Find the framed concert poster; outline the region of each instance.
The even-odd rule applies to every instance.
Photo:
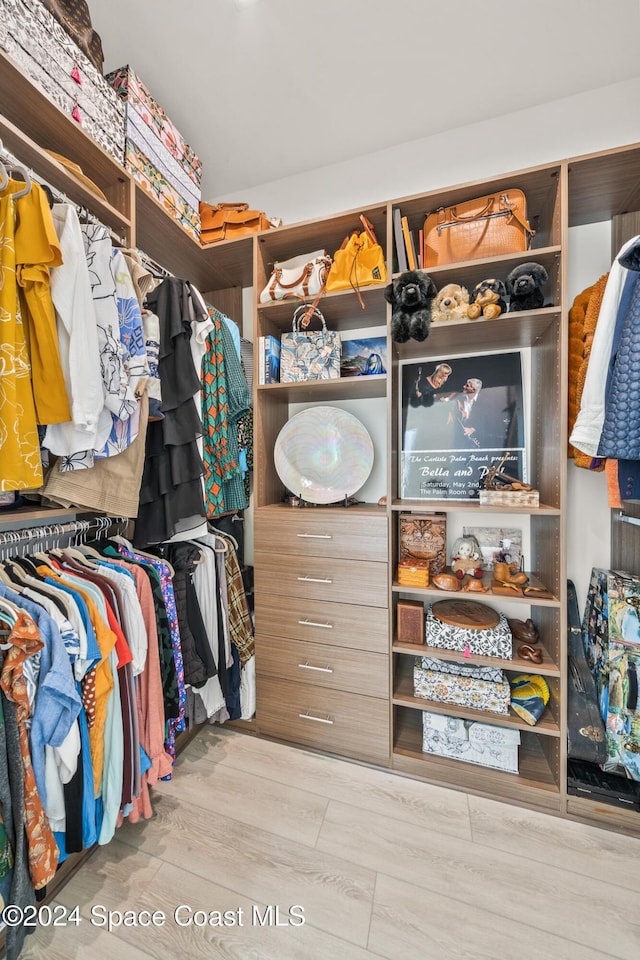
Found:
[[[401,382],[402,392],[401,420],[400,495],[402,499],[467,501],[476,499],[488,469],[498,464],[508,452],[502,471],[527,483],[522,358],[520,351],[503,353],[405,362],[402,366]]]

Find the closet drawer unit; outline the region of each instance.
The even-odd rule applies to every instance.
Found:
[[[389,762],[389,706],[388,701],[340,691],[335,691],[305,683],[296,683],[259,677],[257,681],[257,703],[256,714],[259,734],[313,747],[328,752],[387,766]]]
[[[386,608],[360,606],[344,603],[329,603],[316,600],[289,598],[283,603],[282,597],[262,593],[255,597],[255,611],[256,633],[261,636],[282,637],[320,643],[326,645],[344,646],[354,649],[384,654],[388,653],[388,614]]]
[[[389,696],[388,656],[323,644],[269,637],[259,637],[257,642],[256,667],[260,676],[307,683],[322,687],[385,699]]]
[[[387,523],[385,515],[357,514],[344,509],[338,513],[315,513],[309,509],[288,511],[282,510],[258,511],[255,524],[255,545],[257,550],[282,552],[291,555],[344,558],[386,562],[388,558],[387,549]]]
[[[383,607],[387,607],[387,564],[363,561],[341,560],[329,558],[299,557],[256,551],[254,560],[255,594],[260,595],[268,594],[283,597],[295,597]]]

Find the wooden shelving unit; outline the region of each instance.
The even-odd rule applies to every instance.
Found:
[[[220,293],[254,287],[254,336],[279,335],[290,327],[294,304],[258,303],[274,262],[311,250],[336,251],[347,234],[359,228],[359,214],[367,214],[386,253],[389,280],[393,269],[392,211],[398,207],[417,231],[428,211],[514,186],[525,190],[529,218],[537,231],[531,251],[430,269],[437,286],[454,281],[470,287],[487,276],[505,276],[514,265],[530,260],[541,261],[549,273],[548,302],[542,309],[483,320],[434,325],[425,343],[394,344],[387,335],[388,375],[306,384],[258,386],[255,369],[255,528],[267,556],[280,555],[278,529],[290,529],[292,513],[281,506],[283,489],[273,467],[273,446],[295,403],[368,401],[385,414],[386,443],[376,455],[384,459],[383,506],[370,503],[356,512],[331,513],[331,530],[323,536],[347,535],[363,521],[374,530],[385,590],[371,603],[362,596],[331,601],[330,614],[342,615],[341,628],[315,627],[320,636],[299,642],[325,645],[329,633],[344,662],[361,653],[366,668],[368,649],[377,670],[384,664],[388,697],[363,696],[356,691],[332,690],[331,700],[344,722],[329,749],[345,756],[365,755],[366,743],[360,737],[356,751],[350,727],[357,721],[356,703],[368,710],[367,733],[375,744],[375,762],[403,775],[637,833],[640,815],[606,808],[566,794],[566,576],[565,551],[567,342],[567,243],[569,227],[603,220],[640,208],[640,144],[578,157],[490,178],[391,200],[204,248],[197,244],[117,162],[47,98],[6,55],[0,52],[0,136],[5,146],[75,202],[83,204],[131,245],[136,245],[173,272],[193,280],[203,291]],[[482,716],[496,725],[517,726],[522,737],[518,775],[426,755],[422,750],[421,701],[414,697],[410,681],[411,657],[425,653],[456,661],[463,656],[427,647],[416,650],[394,642],[395,606],[401,595],[429,601],[448,595],[436,590],[412,591],[396,583],[398,513],[431,511],[461,512],[476,524],[505,511],[501,508],[446,501],[401,500],[398,493],[400,370],[402,361],[520,349],[530,350],[531,482],[540,490],[541,506],[512,509],[509,515],[530,527],[532,583],[540,582],[551,589],[554,599],[508,598],[533,617],[540,631],[544,660],[539,667],[517,657],[505,664],[488,657],[474,657],[475,663],[546,675],[552,689],[552,703],[545,717],[532,729],[513,717]],[[351,291],[324,297],[321,305],[328,327],[346,334],[362,328],[386,335],[390,312],[382,284],[363,290],[364,311]],[[261,606],[257,594],[258,662],[271,634],[260,631],[261,618],[287,617],[295,624],[305,619],[299,599]],[[46,153],[47,148],[70,157],[104,191],[108,201],[98,200],[88,188]],[[275,730],[282,704],[273,699],[291,693],[290,681],[269,679],[266,685],[269,721]],[[44,522],[45,513],[22,510],[0,515],[1,528]],[[354,564],[371,562],[343,545],[339,555],[326,554],[328,565],[341,559]],[[321,601],[309,600],[315,618],[330,620]],[[260,703],[252,734],[270,735],[261,725]],[[46,518],[64,523],[67,512],[46,512]],[[503,600],[488,593],[484,601],[498,606]],[[323,749],[322,736],[316,735],[311,746]],[[295,565],[312,553],[294,554]],[[299,731],[314,726],[300,719]],[[324,511],[300,511],[318,517]],[[442,713],[443,705],[428,707]]]

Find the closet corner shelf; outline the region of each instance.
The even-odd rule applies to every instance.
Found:
[[[518,349],[533,346],[541,339],[551,324],[561,319],[561,307],[553,306],[534,311],[525,311],[505,313],[494,319],[481,318],[474,320],[465,319],[438,324],[432,324],[428,339],[423,342],[412,340],[396,345],[399,354],[403,359],[436,357],[443,353],[457,351]]]
[[[187,277],[204,293],[209,291],[252,286],[253,254],[253,235],[204,247],[176,221],[172,218],[159,201],[134,181],[135,189],[137,247],[177,276]]]
[[[336,325],[343,331],[366,328],[370,326],[380,326],[386,335],[386,302],[384,296],[384,284],[360,288],[360,293],[365,304],[365,310],[361,307],[353,290],[338,291],[334,293],[324,293],[319,303],[319,309],[324,314],[329,326]],[[310,297],[304,300],[290,299],[257,304],[257,309],[263,322],[269,321],[283,331],[291,329],[293,315],[296,308],[305,303],[311,303],[314,298]]]

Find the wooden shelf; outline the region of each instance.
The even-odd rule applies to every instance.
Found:
[[[266,397],[281,399],[287,402],[308,402],[312,401],[325,402],[329,400],[360,399],[367,399],[386,396],[387,384],[387,376],[384,374],[328,380],[261,385],[257,387],[258,393]]]
[[[559,724],[554,714],[552,701],[548,704],[542,717],[535,726],[531,726],[521,719],[512,709],[507,716],[448,703],[442,703],[414,696],[413,677],[413,665],[403,659],[396,673],[392,703],[396,705],[419,711],[425,711],[462,718],[462,719],[486,723],[552,737],[560,737],[561,733]],[[532,669],[528,673],[535,672],[535,665],[531,664]]]
[[[50,149],[70,159],[80,165],[85,175],[93,181],[109,196],[116,184],[129,185],[130,178],[123,165],[104,149],[77,123],[44,94],[6,53],[0,50],[0,110],[6,121],[41,149]],[[13,151],[11,134],[7,133],[6,147]],[[73,186],[70,180],[68,186],[71,191]],[[93,197],[93,193],[81,202]],[[94,203],[92,198],[91,206],[94,210]]]
[[[65,523],[80,519],[94,517],[99,511],[73,510],[52,507],[47,508],[24,506],[10,510],[0,511],[0,532]]]
[[[189,279],[203,292],[234,287],[248,287],[252,286],[253,250],[254,236],[248,236],[203,247],[169,215],[160,203],[139,185],[135,184],[137,246],[164,267],[177,276]]]
[[[640,144],[636,143],[612,150],[572,158],[568,160],[569,178],[569,227],[608,220],[615,216],[640,209]]]
[[[274,262],[322,249],[332,256],[341,245],[345,237],[355,231],[361,232],[363,228],[359,217],[363,212],[372,224],[379,243],[384,248],[386,243],[387,219],[387,203],[379,203],[366,207],[361,207],[317,220],[301,221],[263,232],[258,237],[260,254],[269,270]]]
[[[533,673],[553,677],[561,677],[560,667],[554,662],[551,656],[544,646],[538,642],[535,646],[541,651],[544,660],[540,664],[515,656],[509,660],[489,656],[475,655],[466,656],[463,652],[416,644],[402,644],[395,642],[392,646],[392,652],[405,656],[422,657],[431,657],[452,662],[470,665],[489,666],[513,672]],[[514,649],[520,645],[514,641]]]
[[[501,602],[517,602],[540,606],[558,607],[560,602],[559,598],[540,598],[534,594],[521,596],[516,594],[512,595],[493,593],[490,588],[487,593],[442,590],[432,585],[425,588],[403,586],[394,578],[392,588],[395,593],[410,593],[415,596],[428,598],[432,600],[452,598],[476,600],[487,600]],[[545,587],[543,583],[529,572],[529,582],[524,586],[539,587]],[[490,586],[493,579],[492,571],[484,571],[482,579],[483,584]]]
[[[438,289],[448,283],[457,283],[466,287],[470,293],[475,285],[489,277],[495,276],[504,281],[511,270],[519,264],[534,261],[545,267],[551,282],[547,285],[550,291],[555,285],[553,281],[561,259],[561,246],[554,246],[503,255],[499,257],[480,258],[437,266],[424,267],[425,271],[432,277]]]
[[[329,328],[344,331],[364,328],[374,325],[381,327],[381,336],[386,335],[386,302],[384,298],[384,284],[360,288],[360,293],[365,304],[365,310],[361,307],[354,292],[350,290],[324,294],[318,306],[324,316]],[[292,298],[285,300],[256,305],[262,326],[269,324],[272,330],[283,332],[291,330],[294,310],[304,302],[310,303],[315,298],[308,298],[304,301]]]
[[[515,774],[447,758],[442,758],[422,751],[422,719],[420,713],[397,707],[395,711],[394,738],[392,764],[394,770],[426,779],[433,783],[494,797],[501,797],[556,811],[561,809],[560,789],[539,737],[524,732],[519,749],[519,773]]]
[[[532,346],[542,338],[550,325],[558,323],[561,315],[558,307],[550,307],[534,311],[525,311],[503,314],[493,320],[482,318],[475,320],[463,319],[440,324],[432,324],[428,339],[422,342],[410,340],[403,344],[393,344],[400,359],[444,358],[458,353],[463,354],[474,352],[486,353],[498,350],[513,350]]]
[[[562,512],[559,508],[540,503],[539,507],[522,505],[516,506],[492,505],[482,505],[477,501],[431,500],[397,499],[392,502],[391,511],[405,511],[427,513],[440,512],[463,511],[490,513],[498,513],[525,514],[547,516],[560,516]]]

